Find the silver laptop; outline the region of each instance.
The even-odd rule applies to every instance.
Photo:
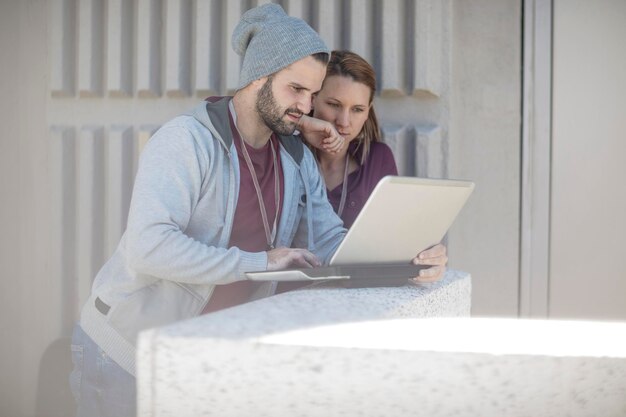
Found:
[[[416,254],[440,242],[443,238],[474,189],[474,183],[467,181],[417,178],[413,177],[387,176],[379,182],[327,266],[322,267],[253,272],[246,273],[248,279],[255,281],[299,281],[335,279],[346,280],[347,286],[383,286],[404,284],[408,278],[418,276],[419,270],[427,267],[410,263]]]

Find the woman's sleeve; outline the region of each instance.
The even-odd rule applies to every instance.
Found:
[[[398,172],[394,156],[389,146],[381,142],[377,142],[376,150],[380,155],[380,161],[381,177],[388,175],[398,175]]]

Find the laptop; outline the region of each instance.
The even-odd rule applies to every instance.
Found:
[[[247,278],[253,281],[298,281],[341,280],[344,286],[349,287],[405,285],[408,278],[417,276],[420,270],[429,266],[414,265],[410,262],[418,253],[440,242],[443,238],[474,189],[474,183],[469,181],[393,176],[387,176],[379,181],[327,266],[308,268],[298,268],[274,271],[247,272]]]

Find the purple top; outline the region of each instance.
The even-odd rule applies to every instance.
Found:
[[[348,175],[348,183],[346,200],[341,217],[344,223],[344,227],[350,228],[374,188],[380,180],[387,175],[398,175],[397,169],[391,149],[385,144],[381,142],[372,142],[370,145],[370,151],[366,160],[358,169]],[[328,190],[328,198],[337,213],[341,199],[342,183],[332,190]],[[362,151],[358,150],[355,155],[356,161],[360,161]],[[352,143],[348,151],[352,153],[356,147],[356,143]]]

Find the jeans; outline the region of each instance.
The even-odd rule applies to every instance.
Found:
[[[77,324],[74,329],[71,346],[72,360],[74,367],[70,377],[70,384],[73,395],[77,403],[77,417],[127,417],[136,416],[136,381],[134,377],[123,369],[106,354]]]

